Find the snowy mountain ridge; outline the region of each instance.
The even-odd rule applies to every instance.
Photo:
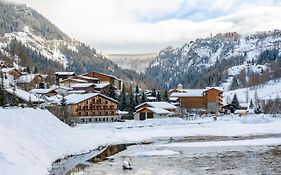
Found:
[[[149,53],[145,54],[108,54],[106,57],[115,63],[122,68],[136,71],[138,73],[145,73],[146,68],[148,68],[151,63],[156,59],[157,54],[155,53]]]
[[[168,47],[160,52],[157,58],[149,67],[146,71],[146,75],[155,81],[158,82],[168,88],[176,87],[179,83],[189,87],[200,87],[216,85],[217,86],[227,82],[228,78],[233,77],[228,70],[245,67],[246,65],[253,64],[249,67],[256,72],[258,70],[262,72],[266,67],[266,66],[269,61],[264,61],[260,59],[262,53],[267,51],[278,50],[278,55],[280,57],[281,31],[277,30],[269,32],[262,32],[245,37],[240,37],[236,39],[230,38],[212,38],[198,39],[190,42],[179,48]],[[210,74],[206,76],[205,72],[209,72]]]

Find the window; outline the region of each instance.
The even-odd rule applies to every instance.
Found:
[[[106,101],[106,104],[108,104],[108,101]]]
[[[108,112],[106,110],[105,114],[108,115]]]
[[[81,112],[78,112],[78,115],[81,116]]]

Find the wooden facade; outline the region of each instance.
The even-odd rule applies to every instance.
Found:
[[[108,122],[115,121],[121,117],[117,114],[118,108],[118,102],[110,98],[100,94],[98,94],[90,97],[79,102],[71,104],[68,104],[68,114],[74,121],[83,123],[87,121],[88,122]]]
[[[92,72],[85,74],[82,76],[86,76],[94,78],[98,78],[100,83],[108,83],[114,86],[119,90],[121,90],[123,85],[123,84],[122,80],[117,78],[117,77],[110,75],[97,72]]]
[[[68,78],[72,76],[75,76],[75,73],[73,72],[55,72],[56,83],[58,86],[60,81],[61,82],[63,80]]]
[[[37,74],[39,75],[35,75],[30,81],[18,81],[17,84],[18,86],[27,91],[29,91],[33,89],[39,88],[41,83],[45,84],[45,78],[41,75]],[[25,76],[27,75],[22,75]]]
[[[203,91],[201,96],[196,95],[194,96],[190,95],[190,94],[187,96],[182,95],[178,97],[180,102],[180,106],[182,109],[186,109],[188,111],[204,111],[212,113],[221,112],[222,110],[222,93],[224,93],[220,90],[215,88],[210,88],[204,91]]]

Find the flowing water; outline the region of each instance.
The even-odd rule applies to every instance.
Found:
[[[85,172],[79,174],[90,175],[129,175],[133,174],[140,175],[171,175],[200,174],[239,174],[243,175],[248,174],[281,174],[281,146],[227,146],[205,147],[173,147],[173,145],[169,143],[143,145],[137,145],[128,147],[128,149],[112,156],[107,160],[94,164],[85,170]],[[132,170],[123,170],[122,165],[124,160],[129,161],[133,168]]]

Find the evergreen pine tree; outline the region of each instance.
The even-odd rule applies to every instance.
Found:
[[[167,102],[169,101],[168,92],[167,88],[164,92],[164,95],[163,100]]]
[[[31,95],[30,97],[29,95],[28,106],[28,107],[32,107]]]
[[[3,72],[1,70],[0,72],[0,76],[1,80],[0,85],[0,106],[3,106],[1,107],[5,106],[6,101],[5,97],[5,93],[4,80]]]
[[[249,105],[250,109],[252,109],[254,108],[254,105],[252,99],[250,101],[250,107]]]
[[[147,102],[146,101],[146,96],[144,91],[143,90],[141,97],[141,103]]]
[[[26,67],[26,72],[30,74],[31,72],[29,66]]]
[[[156,89],[154,87],[152,90],[152,94],[150,94],[154,97],[156,97]]]
[[[61,106],[61,109],[63,121],[67,124],[70,125],[70,121],[68,117],[67,110],[67,99],[66,101],[65,96],[63,93],[62,98],[60,102]]]
[[[109,86],[109,90],[108,91],[107,96],[111,98],[116,99],[116,97],[117,95],[113,86]]]
[[[234,108],[239,108],[240,104],[239,106],[239,102],[236,94],[236,92],[232,100],[232,101],[231,105],[232,104],[236,107]]]
[[[121,111],[125,111],[127,106],[126,97],[126,90],[125,85],[123,85],[119,99],[119,104],[120,104],[119,108]]]
[[[232,83],[230,87],[231,90],[234,90],[238,88],[239,86],[238,81],[236,77],[234,77]]]
[[[13,92],[12,96],[10,100],[10,104],[9,102],[10,106],[18,106],[18,99],[16,95],[16,88],[14,84],[13,88]],[[30,104],[30,100],[29,98],[29,102]]]
[[[135,110],[135,101],[133,91],[131,87],[129,89],[129,100],[128,98],[129,102],[128,100],[127,111],[128,109],[130,119],[133,119],[133,114]]]
[[[136,85],[135,92],[135,105],[138,105],[139,103],[139,87],[140,86]]]
[[[156,101],[161,101],[162,100],[161,97],[160,91],[158,91],[156,97]]]
[[[38,72],[38,67],[36,65],[34,68],[34,73],[37,74]]]

